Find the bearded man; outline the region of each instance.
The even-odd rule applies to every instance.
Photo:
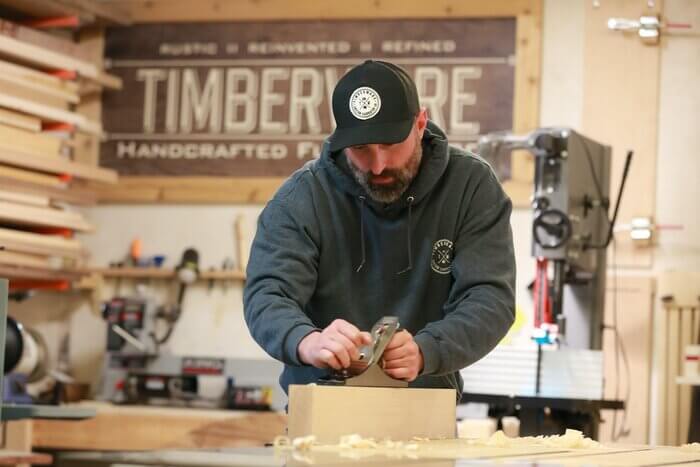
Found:
[[[286,181],[260,215],[248,265],[244,299],[244,315],[252,336],[270,355],[286,364],[279,382],[286,392],[289,384],[313,383],[332,371],[347,368],[358,358],[360,347],[371,342],[367,331],[381,316],[398,316],[402,330],[394,335],[383,355],[382,369],[391,377],[408,381],[412,387],[453,388],[460,399],[463,385],[458,371],[483,357],[503,338],[514,320],[515,267],[510,219],[512,206],[490,166],[477,156],[449,145],[445,133],[428,119],[426,109],[420,108],[415,83],[403,68],[387,62],[368,60],[354,67],[336,83],[331,103],[337,127],[324,145],[320,158],[306,164]]]

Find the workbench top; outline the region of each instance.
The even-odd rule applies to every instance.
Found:
[[[614,445],[597,448],[577,449],[537,446],[497,447],[465,445],[465,440],[422,441],[419,448],[412,452],[381,452],[375,449],[326,449],[319,447],[306,451],[269,448],[239,448],[215,450],[169,450],[145,452],[78,453],[62,454],[60,460],[71,461],[71,465],[108,465],[116,463],[127,465],[208,466],[279,466],[336,465],[357,464],[365,466],[417,466],[444,467],[461,466],[472,462],[481,466],[493,465],[586,466],[671,466],[675,465],[700,466],[700,450],[666,447],[657,447],[625,445]]]

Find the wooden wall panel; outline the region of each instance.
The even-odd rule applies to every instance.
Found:
[[[633,217],[654,217],[655,207],[657,132],[660,62],[660,46],[644,44],[636,33],[625,34],[607,29],[607,20],[611,17],[638,18],[643,14],[655,14],[661,11],[661,1],[653,2],[655,6],[649,9],[646,2],[635,0],[618,0],[598,2],[586,2],[584,58],[584,96],[582,125],[583,134],[613,147],[611,179],[612,207],[621,176],[626,152],[631,149],[635,154],[621,207],[619,224],[628,224]],[[620,266],[641,267],[650,267],[652,259],[651,249],[641,249],[633,245],[628,233],[624,231],[617,235],[617,259]]]
[[[644,444],[648,443],[649,429],[650,378],[652,347],[652,321],[655,279],[648,277],[628,277],[622,276],[615,279],[612,274],[608,274],[604,325],[608,328],[604,332],[603,344],[605,372],[605,387],[604,396],[607,400],[616,398],[616,385],[620,384],[617,398],[625,399],[627,388],[631,389],[627,401],[628,410],[623,425],[623,414],[619,411],[614,424],[614,411],[602,411],[603,422],[600,427],[600,441],[605,442],[617,441],[621,443]],[[619,357],[619,366],[615,365],[616,351],[615,333],[609,328],[615,324],[616,317],[617,325],[629,362],[629,374],[627,373],[621,353]],[[613,424],[616,434],[624,433],[618,437],[613,435]]]
[[[429,2],[394,0],[379,2],[372,0],[362,0],[358,2],[328,2],[321,0],[305,0],[290,2],[283,0],[234,0],[223,2],[212,0],[193,2],[186,0],[153,1],[139,0],[110,0],[104,3],[115,6],[125,11],[134,22],[223,21],[295,20],[304,19],[380,19],[466,17],[517,17],[516,82],[514,100],[514,131],[523,133],[537,128],[539,119],[541,56],[542,0],[496,0],[492,2],[444,0]],[[197,179],[193,177],[182,181],[181,185],[187,186],[189,190],[174,190],[170,177],[124,177],[120,188],[111,188],[102,192],[99,199],[103,202],[135,202],[139,203],[176,202],[228,203],[245,202],[259,203],[267,201],[284,179],[268,179],[261,187],[242,179],[223,194],[217,187],[231,185],[231,178],[212,177]],[[530,155],[513,159],[513,173],[519,175],[503,184],[517,207],[529,206],[535,163]]]

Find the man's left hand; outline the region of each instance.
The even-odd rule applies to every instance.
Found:
[[[412,334],[405,330],[402,330],[394,335],[383,353],[383,367],[386,374],[396,379],[404,380],[409,382],[415,380],[423,368],[423,356],[421,350],[414,340]]]

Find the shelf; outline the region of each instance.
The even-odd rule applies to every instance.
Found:
[[[123,268],[92,268],[87,272],[96,273],[106,278],[120,278],[143,279],[174,279],[176,275],[175,270],[167,268],[142,268],[127,267]],[[200,271],[199,280],[226,280],[245,281],[245,273],[241,271],[231,270],[220,270],[206,271]]]

